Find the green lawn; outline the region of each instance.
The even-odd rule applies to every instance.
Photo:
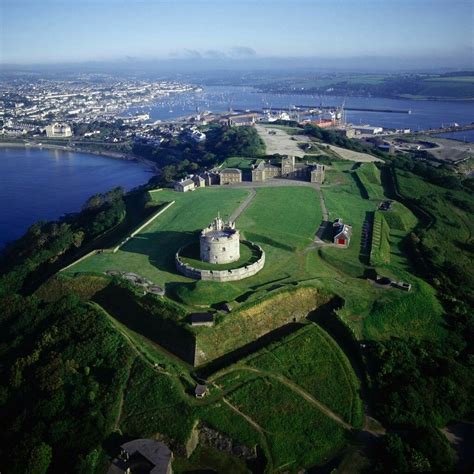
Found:
[[[116,254],[104,253],[89,258],[69,269],[67,273],[84,272],[103,272],[107,270],[119,270],[129,272],[135,272],[162,286],[170,282],[191,281],[175,271],[175,253],[183,246],[197,239],[199,231],[208,226],[219,211],[223,219],[227,219],[234,210],[247,196],[247,191],[238,189],[222,188],[211,189],[205,188],[183,194],[172,191],[164,191],[151,194],[154,201],[166,202],[177,201],[167,210],[134,238],[127,242]]]
[[[380,200],[367,199],[361,192],[360,185],[354,177],[353,163],[335,163],[328,172],[329,182],[322,188],[331,221],[340,217],[353,228],[351,243],[348,249],[330,247],[316,248],[312,246],[314,235],[322,219],[318,192],[312,187],[271,187],[257,188],[255,197],[236,223],[243,237],[260,245],[266,253],[266,266],[254,277],[237,282],[224,283],[195,281],[178,274],[175,269],[174,254],[182,245],[196,240],[200,229],[208,225],[219,210],[224,218],[228,217],[248,195],[248,191],[229,187],[217,187],[200,189],[192,193],[158,192],[152,194],[155,201],[177,201],[134,239],[126,243],[116,254],[104,253],[85,260],[69,269],[66,273],[102,272],[113,269],[136,272],[165,287],[168,296],[194,311],[198,308],[230,301],[235,308],[268,296],[269,291],[300,282],[312,285],[324,292],[340,295],[346,303],[338,313],[359,338],[367,337],[382,338],[403,334],[429,338],[438,337],[441,311],[434,292],[413,274],[411,266],[403,248],[402,241],[416,223],[416,218],[402,204],[394,203],[393,210],[383,214],[396,225],[390,232],[390,264],[380,262],[379,273],[413,283],[413,291],[408,294],[399,290],[384,290],[377,288],[362,278],[369,262],[369,251],[361,248],[362,227],[364,222],[377,207]],[[369,181],[380,189],[378,169],[373,165],[363,165]],[[414,185],[416,192],[430,192],[430,186],[419,180]],[[398,317],[409,301],[408,314]],[[384,311],[380,305],[393,308],[392,312]],[[209,340],[208,349],[214,343]]]
[[[222,163],[221,168],[239,168],[240,170],[250,172],[253,164],[260,160],[255,158],[237,157],[229,157]]]
[[[126,243],[116,254],[104,253],[89,258],[70,268],[66,273],[71,274],[79,272],[103,272],[107,270],[118,270],[135,272],[150,279],[155,283],[175,289],[177,284],[182,283],[194,284],[195,282],[177,273],[174,260],[175,252],[184,245],[199,239],[199,230],[207,226],[219,211],[224,219],[229,217],[232,212],[247,197],[247,190],[218,187],[200,189],[192,193],[179,193],[168,191],[153,193],[153,200],[177,202],[133,239]],[[308,187],[286,187],[282,188],[262,188],[257,190],[257,195],[237,223],[243,237],[262,246],[266,254],[266,264],[263,270],[253,278],[225,285],[218,283],[211,283],[202,302],[193,298],[192,304],[209,304],[222,301],[221,293],[224,285],[234,289],[233,294],[245,293],[251,287],[267,284],[276,280],[306,278],[305,263],[306,255],[294,255],[310,244],[322,218],[319,200],[316,190]],[[214,295],[211,294],[210,288],[214,288]],[[293,212],[296,205],[299,212]]]

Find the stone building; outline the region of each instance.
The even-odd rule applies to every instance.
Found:
[[[257,166],[254,166],[252,170],[252,181],[259,182],[265,181],[270,178],[281,177],[292,179],[297,179],[310,181],[310,182],[322,184],[325,177],[325,166],[320,164],[312,164],[305,162],[297,162],[295,156],[288,156],[283,158],[280,166],[274,165],[268,162],[260,161]]]
[[[234,168],[226,168],[222,170],[221,170],[219,174],[220,178],[220,184],[222,185],[239,183],[242,182],[242,173],[240,169]]]
[[[265,160],[261,160],[257,166],[253,167],[251,172],[252,176],[252,182],[262,182],[268,179],[281,176],[281,169],[280,167],[264,161]]]
[[[224,222],[218,215],[208,227],[202,230],[200,237],[200,259],[205,262],[217,264],[227,264],[239,260],[240,256],[240,235],[239,231],[235,229],[235,224],[232,222]]]
[[[281,168],[281,173],[282,177],[294,179],[308,179],[309,171],[310,166],[306,163],[300,163],[296,162],[296,158],[293,156],[287,156],[282,159]]]
[[[204,187],[206,186],[206,182],[203,176],[195,175],[190,179],[192,179],[195,185],[195,187]]]
[[[114,459],[109,469],[107,474],[128,474],[137,472],[155,474],[172,474],[172,466],[173,454],[169,448],[162,442],[150,439],[138,439],[127,442],[121,445],[121,451],[118,457]]]
[[[219,176],[217,173],[210,171],[205,171],[202,175],[203,178],[206,186],[210,186],[212,185],[219,184],[220,180]]]
[[[180,192],[184,192],[191,191],[195,189],[195,184],[193,180],[191,179],[185,179],[175,183],[174,186],[175,191]]]
[[[73,135],[71,127],[67,124],[63,123],[54,123],[45,127],[46,134],[48,138],[65,138],[70,137]]]
[[[310,174],[310,181],[313,183],[323,184],[325,177],[325,166],[321,164],[317,164],[311,169]]]

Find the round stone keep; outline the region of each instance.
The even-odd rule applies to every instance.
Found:
[[[218,216],[207,228],[202,230],[200,237],[200,259],[205,262],[217,264],[227,264],[239,260],[240,256],[240,238],[239,231],[235,229],[235,224],[231,222],[224,223]]]

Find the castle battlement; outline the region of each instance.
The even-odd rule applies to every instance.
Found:
[[[210,263],[221,264],[230,263],[239,260],[240,256],[240,233],[235,227],[235,222],[224,222],[218,215],[209,226],[201,231],[200,240],[200,257],[202,261]]]

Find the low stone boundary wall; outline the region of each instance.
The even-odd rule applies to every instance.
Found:
[[[114,248],[112,252],[115,253],[126,243],[132,238],[134,237],[159,216],[175,203],[175,201],[172,201],[146,221],[145,223],[135,230]]]
[[[135,230],[115,247],[112,249],[96,249],[89,252],[73,262],[59,270],[59,272],[65,271],[80,262],[90,257],[99,253],[115,253],[127,242],[136,235],[172,205],[176,202],[172,201],[163,208],[158,211],[150,218],[143,224]]]
[[[175,256],[176,267],[179,272],[188,277],[198,280],[225,282],[241,280],[252,276],[259,272],[264,267],[265,261],[265,251],[258,245],[248,241],[243,241],[259,252],[260,256],[257,261],[249,265],[238,268],[226,270],[207,270],[195,268],[188,264],[183,262],[180,257],[180,253],[182,249],[179,249]]]

